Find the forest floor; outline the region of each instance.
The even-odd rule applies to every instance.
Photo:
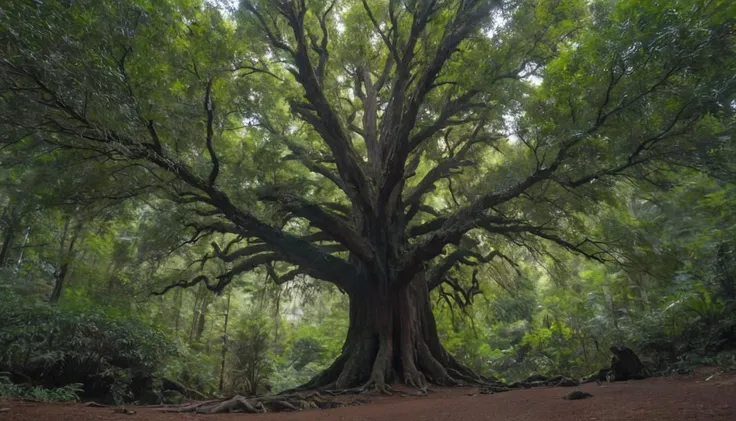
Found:
[[[365,397],[372,402],[364,405],[327,410],[312,410],[288,413],[203,415],[168,413],[162,413],[157,409],[128,407],[137,412],[133,415],[115,414],[112,408],[99,408],[85,407],[80,404],[54,404],[12,401],[0,401],[0,408],[10,409],[0,413],[0,420],[25,421],[181,421],[194,420],[217,421],[233,421],[247,418],[256,421],[475,421],[487,420],[500,421],[566,421],[591,420],[598,421],[631,420],[657,421],[672,420],[736,420],[736,373],[711,375],[713,371],[699,370],[691,375],[598,385],[594,383],[582,385],[579,389],[592,394],[593,398],[573,401],[561,400],[572,388],[544,388],[513,391],[489,395],[478,395],[475,388],[438,389],[423,397],[387,397],[383,396]]]

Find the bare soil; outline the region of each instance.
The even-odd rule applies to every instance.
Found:
[[[736,420],[736,373],[712,375],[712,371],[700,370],[693,375],[598,385],[594,383],[584,385],[577,389],[593,394],[594,398],[572,401],[560,399],[575,388],[551,388],[519,390],[489,395],[477,394],[475,388],[438,389],[423,397],[407,397],[365,396],[371,403],[363,405],[327,410],[314,410],[286,413],[205,415],[162,413],[160,409],[127,407],[137,413],[131,415],[113,413],[114,408],[97,408],[85,407],[80,404],[53,404],[13,401],[0,402],[0,408],[9,408],[7,412],[0,412],[0,420],[25,421],[182,421],[193,420],[216,421],[232,421],[246,418],[255,421],[369,421],[397,420],[404,421],[544,421],[585,421],[642,420],[648,421],[683,420]]]

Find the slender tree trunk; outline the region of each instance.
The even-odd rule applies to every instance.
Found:
[[[176,310],[175,315],[175,332],[177,335],[179,330],[181,319],[181,310],[182,304],[183,290],[178,288],[175,294],[175,306]]]
[[[115,277],[114,273],[117,268],[117,261],[113,261],[107,266],[104,277],[107,281],[107,291],[105,299],[105,303],[110,304],[114,289]]]
[[[48,300],[49,304],[57,304],[61,296],[69,265],[68,262],[63,264],[55,271],[54,278],[54,288],[51,295]]]
[[[209,294],[205,293],[199,312],[199,316],[197,322],[194,339],[195,341],[199,341],[203,334],[205,328],[207,315],[209,308],[210,301]]]
[[[23,243],[22,241],[20,252],[16,263],[16,267],[15,268],[16,272],[19,270],[22,263],[23,256],[25,248],[28,242],[29,236],[31,231],[31,227],[30,226],[25,229]]]
[[[12,243],[15,237],[16,225],[16,218],[13,217],[14,210],[9,204],[4,210],[2,216],[0,217],[0,221],[5,227],[3,234],[3,238],[2,245],[0,249],[0,267],[5,267],[9,258],[9,253],[12,246]]]
[[[232,292],[232,287],[228,292],[228,296],[226,309],[224,322],[223,335],[223,343],[221,355],[220,380],[219,378],[219,391],[222,395],[224,387],[224,376],[228,344],[228,325],[230,309],[231,298]]]
[[[48,302],[52,304],[58,303],[63,291],[64,284],[72,261],[74,257],[76,244],[82,231],[83,226],[80,221],[72,230],[71,225],[71,217],[67,217],[65,221],[59,248],[58,261],[58,265],[54,275],[54,287]],[[66,240],[69,235],[69,245],[66,244]]]
[[[15,236],[15,227],[9,224],[4,232],[2,245],[0,249],[0,267],[5,267],[9,258],[9,252],[12,246],[13,241]]]
[[[199,313],[200,300],[203,299],[205,292],[204,288],[200,285],[195,294],[195,299],[192,310],[192,316],[189,333],[189,338],[190,342],[193,341],[197,325]]]
[[[612,320],[615,328],[617,329],[619,328],[618,323],[618,319],[614,301],[613,296],[608,286],[603,286],[604,296],[606,300],[609,307],[609,313]]]
[[[277,294],[273,317],[274,321],[274,334],[273,339],[275,354],[280,356],[281,350],[279,345],[280,323],[281,301],[281,290],[279,287]]]

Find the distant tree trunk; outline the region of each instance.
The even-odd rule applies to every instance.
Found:
[[[54,277],[54,288],[48,300],[49,303],[54,304],[58,303],[61,296],[64,284],[68,270],[69,263],[65,261],[60,267],[55,270]]]
[[[640,281],[638,284],[642,306],[642,310],[646,312],[649,308],[649,299],[646,287],[643,281]]]
[[[204,296],[207,292],[200,286],[195,294],[194,299],[194,303],[192,309],[192,317],[189,331],[189,335],[188,335],[190,342],[193,341],[194,336],[197,325],[199,313],[199,305],[200,301]]]
[[[11,226],[7,226],[3,234],[3,240],[2,245],[0,249],[0,267],[5,267],[9,258],[9,252],[12,246],[13,241],[15,236],[15,227]]]
[[[730,301],[736,299],[736,271],[733,271],[736,252],[733,244],[725,242],[720,244],[717,250],[716,263],[716,273],[720,291],[720,293],[725,299]]]
[[[24,250],[28,242],[29,237],[31,230],[31,226],[27,227],[25,231],[23,240],[19,254],[16,264],[15,270],[17,271],[19,270],[22,263],[23,256],[24,254]]]
[[[109,304],[112,298],[113,294],[114,285],[115,277],[114,273],[117,267],[117,262],[113,260],[107,267],[105,272],[104,277],[107,281],[107,286],[106,290],[105,303]]]
[[[273,316],[274,320],[274,339],[273,337],[275,354],[278,355],[280,354],[279,339],[280,316],[281,306],[281,290],[279,287],[277,294],[274,312]]]
[[[182,302],[183,296],[183,289],[178,289],[175,294],[175,306],[176,310],[175,315],[175,333],[178,333],[180,327],[181,315]]]
[[[615,327],[618,331],[619,326],[618,325],[618,319],[615,305],[612,293],[609,286],[603,286],[604,296],[609,308],[609,313]]]
[[[16,233],[18,221],[14,214],[14,208],[7,206],[4,210],[2,215],[0,218],[0,223],[4,226],[2,244],[0,251],[0,267],[4,267],[8,266],[9,256]]]
[[[87,276],[87,280],[86,287],[88,291],[92,292],[96,295],[94,296],[99,296],[99,291],[95,290],[94,287],[96,279],[92,276]],[[89,264],[93,267],[97,267],[100,262],[100,258],[96,253]]]
[[[54,287],[48,301],[51,304],[57,304],[63,292],[64,285],[69,269],[71,263],[74,257],[76,245],[83,228],[82,221],[78,222],[75,227],[71,227],[72,222],[71,217],[67,217],[65,220],[61,238],[59,243],[59,247],[57,267],[54,273]],[[66,244],[68,236],[70,243]]]
[[[205,292],[200,309],[198,313],[197,325],[195,329],[194,341],[199,341],[203,334],[205,328],[207,315],[209,309],[210,299],[210,295]]]
[[[223,343],[221,355],[221,362],[219,384],[219,391],[222,395],[224,387],[224,373],[225,369],[227,352],[228,344],[228,327],[230,308],[231,299],[232,291],[232,287],[228,292],[228,296],[226,309],[224,322],[223,335]]]

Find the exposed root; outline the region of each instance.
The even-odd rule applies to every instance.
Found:
[[[365,385],[363,387],[363,393],[378,393],[386,395],[391,396],[395,393],[394,389],[389,385],[385,384],[384,382],[374,381],[370,381]]]
[[[404,383],[419,390],[425,394],[427,393],[428,383],[424,374],[414,368],[413,370],[406,370],[403,374]]]
[[[492,385],[488,384],[490,385],[485,385],[480,387],[479,389],[479,393],[482,394],[489,394],[505,392],[511,390],[510,388],[504,386],[500,386]]]
[[[327,399],[317,392],[303,394],[279,395],[248,398],[239,395],[230,398],[169,407],[162,409],[162,412],[191,413],[204,414],[214,414],[240,412],[245,413],[286,412],[298,411],[306,409],[328,409],[364,403],[363,401],[347,402],[341,402]]]
[[[326,391],[330,394],[334,396],[342,395],[355,394],[363,394],[378,393],[390,396],[394,395],[396,393],[392,387],[382,382],[378,382],[374,380],[371,380],[363,385],[358,387],[339,390]]]
[[[129,410],[128,409],[123,407],[124,408],[118,408],[113,411],[113,413],[119,414],[130,415],[135,415],[137,411]]]
[[[467,384],[480,385],[484,385],[490,383],[484,379],[480,376],[473,373],[472,375],[464,374],[457,370],[453,368],[447,368],[447,372],[453,379],[458,380]]]

